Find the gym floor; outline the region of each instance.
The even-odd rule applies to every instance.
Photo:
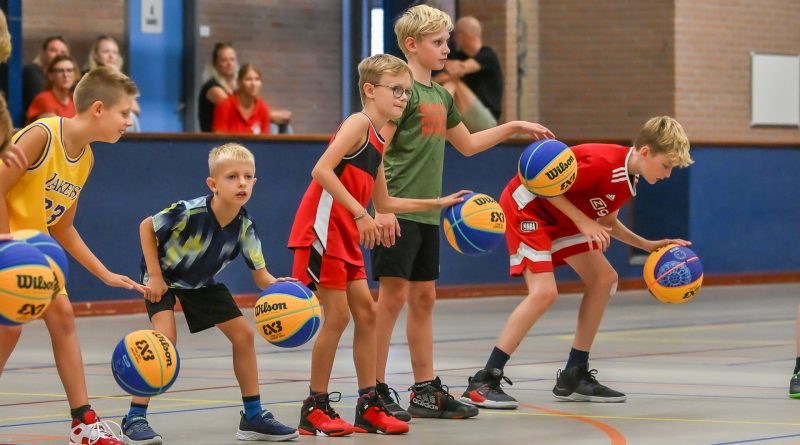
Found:
[[[558,402],[550,394],[558,369],[564,365],[575,325],[579,295],[564,294],[527,337],[505,369],[514,384],[504,388],[521,402],[520,409],[509,411],[482,410],[477,418],[462,420],[413,419],[408,436],[380,437],[363,433],[349,438],[298,438],[295,442],[381,444],[570,444],[800,444],[800,400],[788,399],[788,384],[795,357],[795,319],[800,283],[774,285],[705,287],[694,301],[678,306],[660,305],[644,291],[619,292],[613,299],[592,352],[591,367],[599,369],[599,381],[628,395],[627,403],[605,404]],[[231,365],[229,344],[217,329],[190,336],[180,313],[178,347],[182,360],[180,377],[169,392],[152,400],[148,418],[167,444],[235,444],[241,399]],[[27,326],[0,382],[0,444],[67,444],[69,417],[63,390],[54,365],[48,335],[42,321]],[[435,366],[454,396],[461,396],[469,376],[482,367],[503,324],[520,296],[439,301],[435,317]],[[91,402],[104,419],[119,422],[130,402],[111,377],[109,359],[116,342],[130,331],[150,327],[145,314],[81,318],[77,320]],[[302,398],[307,394],[311,344],[285,351],[256,338],[263,400],[280,421],[296,426]],[[356,388],[351,352],[352,329],[343,338],[329,390],[343,393],[342,401],[334,406],[345,419],[353,421]],[[388,383],[397,389],[405,406],[408,401],[407,387],[413,382],[402,319],[396,331],[390,357]]]

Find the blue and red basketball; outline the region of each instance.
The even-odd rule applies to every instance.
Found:
[[[47,258],[36,248],[24,242],[12,240],[0,242],[0,324],[7,325],[18,325],[40,318],[53,299],[60,288],[56,277]]]
[[[693,298],[701,288],[703,277],[703,266],[698,256],[690,248],[672,244],[658,249],[650,254],[644,266],[644,279],[652,295],[662,303],[678,304],[687,302]]]
[[[553,139],[543,139],[533,143],[524,150],[519,160],[518,167],[518,175],[522,184],[531,192],[542,197],[551,197],[560,195],[566,192],[574,183],[577,177],[577,161],[573,152],[567,145],[560,141]]]
[[[460,253],[472,255],[482,254],[490,251],[499,245],[503,240],[506,226],[504,213],[498,202],[493,198],[487,195],[478,193],[471,193],[463,196],[463,202],[450,206],[443,212],[442,221],[442,226],[446,239],[454,249]]]
[[[132,395],[145,397],[158,395],[166,391],[177,379],[180,368],[180,358],[172,342],[164,334],[151,330],[139,330],[126,335],[117,345],[113,352],[111,361],[112,373],[116,381],[123,390]]]
[[[60,244],[47,234],[34,230],[26,229],[14,232],[12,235],[15,240],[23,241],[35,247],[44,254],[47,259],[50,260],[50,264],[59,281],[59,284],[62,289],[66,286],[69,270],[69,265],[67,256]]]
[[[309,288],[298,282],[284,281],[275,283],[265,289],[261,294],[254,307],[254,316],[257,330],[262,337],[272,344],[280,347],[291,348],[305,344],[315,335],[321,323],[321,311],[318,299]]]

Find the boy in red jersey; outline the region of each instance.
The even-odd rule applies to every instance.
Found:
[[[378,132],[386,122],[401,115],[410,97],[413,77],[407,64],[393,55],[375,55],[359,63],[359,88],[364,106],[363,111],[352,115],[344,121],[312,171],[313,179],[300,204],[290,236],[289,247],[294,250],[293,276],[316,290],[324,313],[324,321],[312,351],[310,395],[303,403],[299,428],[302,435],[344,436],[357,432],[400,434],[408,432],[408,424],[388,414],[380,402],[376,390],[376,365],[375,304],[367,286],[363,257],[359,243],[370,249],[380,242],[380,227],[366,210],[371,197],[378,212],[409,212],[442,208],[462,201],[463,191],[442,198],[422,199],[404,199],[389,196],[382,161],[384,142]],[[355,323],[353,352],[359,390],[354,426],[343,421],[331,407],[328,385],[339,340],[349,321],[351,312]]]
[[[499,200],[507,219],[507,242],[510,255],[510,275],[524,277],[529,294],[512,312],[484,368],[469,379],[469,386],[462,396],[462,401],[486,408],[515,409],[518,405],[517,401],[502,390],[503,369],[507,361],[537,320],[558,299],[554,267],[567,264],[575,270],[586,286],[579,311],[577,328],[566,367],[558,373],[553,395],[559,400],[602,402],[624,402],[627,396],[599,383],[588,366],[589,353],[606,307],[617,286],[617,274],[604,255],[612,237],[632,246],[649,252],[670,243],[687,246],[689,242],[678,239],[647,240],[628,229],[617,218],[619,208],[636,194],[637,179],[641,177],[651,184],[669,177],[673,167],[688,167],[692,162],[689,152],[689,141],[681,125],[669,116],[653,117],[645,123],[633,147],[604,144],[584,144],[572,147],[578,163],[577,180],[565,194],[552,198],[537,197],[525,188],[518,177],[514,177],[507,185]]]

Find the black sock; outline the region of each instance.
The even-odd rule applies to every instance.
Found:
[[[375,391],[375,386],[368,386],[370,387],[360,388],[358,391],[359,396],[362,396],[367,394],[372,391]]]
[[[429,380],[427,381],[415,382],[414,387],[418,389],[422,389],[427,386],[431,385],[434,381],[435,380]]]
[[[85,423],[83,417],[87,412],[91,410],[91,406],[87,404],[70,410],[71,417],[74,419],[78,419],[79,420],[83,423]]]
[[[572,348],[569,354],[569,357],[565,369],[580,365],[588,364],[589,356],[589,351],[583,351]]]
[[[800,357],[797,357],[796,359],[796,363],[793,374],[798,374],[796,373],[800,372]]]
[[[502,370],[510,358],[510,355],[506,353],[497,347],[494,347],[486,364],[484,369],[492,369],[494,368]]]

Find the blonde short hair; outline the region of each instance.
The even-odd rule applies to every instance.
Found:
[[[438,9],[423,4],[412,7],[406,10],[396,22],[394,29],[400,49],[408,57],[408,53],[404,43],[407,37],[411,37],[418,41],[423,39],[427,35],[438,33],[444,31],[451,32],[453,28],[452,20],[448,14]]]
[[[400,59],[394,56],[386,54],[377,54],[362,60],[358,66],[359,79],[358,83],[362,104],[366,103],[365,102],[364,84],[369,83],[375,85],[381,83],[381,78],[384,74],[393,75],[398,75],[407,74],[413,82],[413,74],[407,63]]]
[[[75,88],[74,95],[74,101],[77,113],[87,111],[93,103],[97,101],[102,102],[105,107],[110,108],[115,105],[126,96],[137,96],[139,92],[135,83],[128,77],[124,74],[114,69],[106,67],[99,67],[90,71],[82,77]]]
[[[672,161],[673,166],[682,167],[687,167],[694,162],[691,158],[689,153],[690,145],[688,138],[683,128],[679,122],[673,118],[668,116],[660,116],[649,119],[643,126],[633,146],[638,150],[644,146],[648,146],[653,155],[664,154]]]
[[[226,143],[226,144],[213,148],[210,152],[208,157],[209,175],[213,177],[216,171],[221,164],[227,161],[237,161],[249,163],[255,170],[255,161],[253,153],[242,145],[235,143]]]

